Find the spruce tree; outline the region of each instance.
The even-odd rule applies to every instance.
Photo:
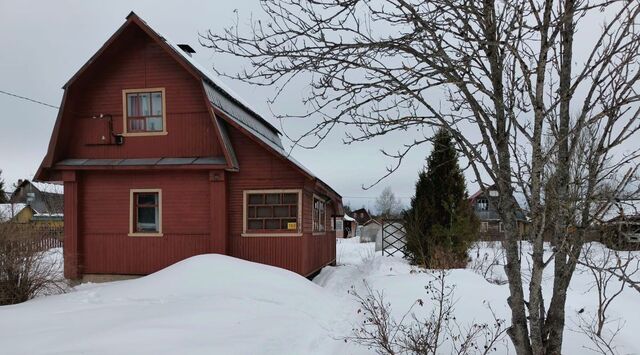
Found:
[[[0,203],[8,203],[8,200],[7,195],[5,190],[4,181],[2,178],[2,171],[0,168]]]
[[[446,129],[440,129],[436,134],[433,140],[433,149],[427,160],[427,167],[420,172],[415,195],[412,199],[410,208],[404,212],[405,226],[407,241],[407,253],[409,258],[413,263],[420,264],[431,268],[464,267],[468,258],[467,251],[471,243],[476,239],[479,223],[469,203],[464,176],[458,164],[458,157],[450,135]]]

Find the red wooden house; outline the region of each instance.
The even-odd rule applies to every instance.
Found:
[[[204,253],[218,253],[285,268],[306,276],[335,261],[335,216],[343,214],[341,196],[288,155],[280,141],[280,132],[230,90],[194,62],[189,46],[172,44],[132,12],[126,21],[98,51],[64,86],[64,95],[47,153],[36,176],[39,181],[64,181],[64,257],[65,277],[73,279],[102,275],[145,275],[191,256]]]

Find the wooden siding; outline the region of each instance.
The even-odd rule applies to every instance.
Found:
[[[329,231],[324,235],[312,235],[312,200],[314,192],[311,181],[307,179],[287,162],[274,154],[270,153],[236,129],[230,129],[230,138],[237,154],[240,167],[240,172],[228,174],[229,211],[230,255],[248,260],[285,268],[306,276],[319,268],[335,260],[335,233]],[[303,235],[287,237],[241,237],[243,226],[243,190],[262,190],[264,189],[298,189],[303,190],[302,203],[302,221]],[[327,221],[329,227],[331,222]]]
[[[302,237],[241,237],[243,226],[243,191],[261,189],[302,189],[305,180],[302,175],[281,159],[266,151],[248,137],[236,129],[231,129],[229,133],[231,142],[235,150],[240,166],[240,172],[228,174],[228,204],[230,243],[230,255],[248,260],[285,268],[299,273],[304,274],[303,256],[301,252],[305,241]],[[310,203],[303,198],[303,217],[307,216],[304,210],[305,205]],[[304,228],[307,223],[302,223]]]
[[[204,102],[201,84],[157,44],[134,25],[123,33],[123,39],[107,51],[70,89],[72,99],[65,120],[64,130],[70,133],[64,156],[68,158],[133,158],[158,157],[222,156],[223,152],[217,141],[208,108]],[[121,146],[100,144],[103,136],[109,138],[109,124],[107,119],[98,119],[90,117],[101,114],[111,114],[114,132],[119,134],[123,132],[123,99],[122,90],[127,89],[156,88],[165,88],[167,134],[141,137],[125,137],[125,143]]]
[[[219,143],[200,78],[195,76],[140,28],[145,24],[130,21],[121,32],[66,89],[63,110],[58,118],[50,152],[45,160],[48,177],[59,177],[65,181],[65,277],[76,279],[85,274],[149,274],[193,255],[214,252],[285,268],[306,276],[335,260],[335,232],[330,231],[330,222],[327,218],[327,233],[312,234],[312,194],[325,194],[315,181],[286,159],[274,153],[228,121],[229,139],[238,159],[239,171],[177,169],[155,170],[145,167],[128,170],[63,170],[49,169],[59,160],[73,158],[112,159],[166,157],[222,156],[224,152]],[[242,237],[243,215],[243,191],[256,189],[294,189],[303,191],[302,208],[303,235],[298,237]],[[100,144],[102,136],[109,137],[109,120],[90,118],[100,114],[111,115],[114,133],[123,133],[122,89],[165,88],[167,135],[126,138],[121,146]],[[128,236],[130,216],[130,189],[162,189],[163,236],[148,237]]]
[[[210,201],[206,193],[209,189],[209,176],[207,172],[184,172],[174,171],[153,173],[141,172],[136,174],[116,172],[87,172],[82,175],[79,204],[83,214],[80,224],[83,260],[83,272],[93,274],[145,274],[153,272],[191,256],[209,252],[210,244]],[[160,237],[128,237],[130,216],[129,217],[130,189],[155,188],[162,189],[162,215],[164,236]]]

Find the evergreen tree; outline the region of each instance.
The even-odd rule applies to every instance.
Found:
[[[0,168],[0,203],[8,203],[8,200],[7,195],[5,191],[4,181],[2,178],[2,171]]]
[[[412,199],[410,208],[404,212],[405,227],[407,239],[407,253],[412,262],[433,268],[454,267],[464,267],[468,258],[467,251],[471,243],[476,239],[479,223],[468,201],[464,176],[458,164],[458,157],[450,135],[446,129],[440,129],[436,134],[433,141],[433,149],[427,160],[427,165],[424,171],[420,172],[415,195]]]

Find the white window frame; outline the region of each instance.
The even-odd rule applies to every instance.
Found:
[[[302,189],[263,189],[261,190],[243,190],[243,230],[241,234],[242,237],[299,237],[303,235],[302,222],[303,221],[302,214],[303,209],[302,206],[303,199],[302,198]],[[268,194],[270,193],[298,193],[298,199],[297,230],[290,232],[278,232],[274,233],[264,232],[249,232],[247,224],[247,212],[248,194]]]
[[[313,194],[312,203],[312,233],[315,235],[322,235],[326,234],[327,230],[326,225],[327,225],[326,221],[327,217],[327,200],[319,196],[320,195]],[[321,228],[321,230],[315,230],[316,220],[315,206],[316,200],[320,201],[322,203],[324,211],[323,216],[324,214],[324,221],[318,221],[323,223],[318,224]]]
[[[128,236],[133,237],[163,237],[163,230],[162,195],[162,189],[130,189],[130,193],[129,232]],[[153,233],[143,232],[136,232],[135,224],[136,224],[135,218],[136,214],[134,213],[135,205],[135,201],[134,201],[136,193],[158,193],[158,232]]]

